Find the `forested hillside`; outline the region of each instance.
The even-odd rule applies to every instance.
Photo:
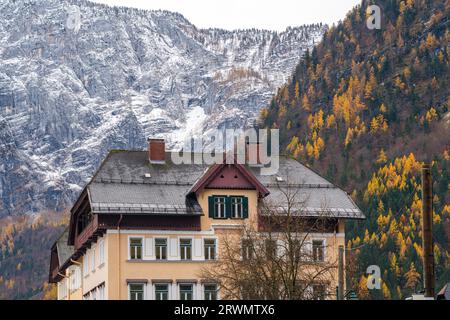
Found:
[[[365,1],[349,13],[343,22],[329,29],[324,36],[322,42],[304,56],[288,83],[280,89],[267,108],[261,112],[261,122],[268,127],[279,128],[283,146],[286,152],[315,169],[350,193],[364,211],[368,219],[362,223],[348,225],[348,258],[356,262],[349,271],[352,288],[357,289],[361,298],[401,298],[421,287],[422,256],[420,225],[421,194],[420,185],[420,168],[422,162],[433,162],[434,196],[434,231],[437,283],[438,287],[450,280],[449,251],[450,225],[449,198],[449,176],[450,116],[448,110],[450,101],[449,32],[450,0],[385,0],[375,2],[381,7],[382,21],[380,30],[369,30],[366,25],[366,8],[371,2]],[[382,268],[383,290],[367,292],[364,273],[369,264],[377,264]]]
[[[68,223],[68,214],[59,212],[43,212],[33,216],[7,217],[0,220],[0,300],[5,299],[28,299],[32,298],[41,299],[56,298],[56,287],[50,285],[45,282],[48,277],[50,250],[51,246],[61,233]]]

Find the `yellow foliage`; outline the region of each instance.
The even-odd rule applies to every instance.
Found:
[[[302,100],[302,106],[305,110],[310,111],[311,109],[311,107],[308,96],[306,95],[305,94]]]
[[[309,157],[313,157],[314,153],[314,149],[312,145],[311,145],[309,141],[308,141],[306,145],[306,150],[307,154]]]
[[[414,243],[413,246],[416,251],[417,255],[422,258],[423,258],[423,250],[422,246],[418,245],[420,244]]]
[[[359,282],[358,289],[358,295],[360,298],[361,299],[367,299],[369,296],[369,291],[367,287],[367,278],[363,275],[362,275]]]
[[[336,94],[333,99],[333,112],[337,120],[338,119],[343,119],[347,127],[349,127],[359,113],[367,107],[362,102],[355,88],[359,83],[356,78],[351,77],[349,83],[347,90],[341,95]]]
[[[414,289],[416,286],[416,285],[420,280],[420,275],[417,271],[413,262],[411,262],[410,268],[408,272],[405,273],[406,282],[405,286],[408,288]]]
[[[371,67],[369,76],[369,80],[366,83],[364,90],[364,95],[366,99],[372,99],[373,97],[373,91],[375,88],[377,84],[377,82],[375,76],[373,67]]]
[[[388,126],[387,121],[382,114],[381,114],[373,118],[372,119],[370,125],[370,132],[373,133],[380,132],[385,132],[388,130]]]
[[[383,280],[382,287],[382,292],[385,299],[391,299],[391,294],[389,289],[384,281]]]
[[[266,120],[268,116],[268,112],[269,112],[267,108],[263,108],[260,112],[260,116],[259,116],[261,121],[262,121]]]
[[[56,300],[57,298],[57,286],[54,284],[49,284],[45,283],[44,286],[44,291],[43,300]]]
[[[304,149],[302,144],[298,144],[297,147],[294,152],[293,155],[295,158],[299,158],[297,157],[302,153]]]
[[[438,115],[435,108],[431,107],[426,113],[425,118],[429,123],[437,119],[438,117]]]
[[[348,128],[347,131],[347,133],[344,141],[344,145],[346,146],[351,142],[353,138],[354,130],[352,128]]]
[[[387,157],[384,150],[382,149],[381,148],[380,153],[376,161],[377,163],[382,164],[387,162]]]
[[[331,114],[327,116],[326,121],[326,128],[330,128],[334,126],[335,128],[336,124],[336,119],[334,115],[332,114]]]

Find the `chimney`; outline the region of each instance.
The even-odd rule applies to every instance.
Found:
[[[150,163],[155,164],[164,164],[165,162],[165,140],[163,139],[149,138],[148,141],[148,151],[149,159]]]

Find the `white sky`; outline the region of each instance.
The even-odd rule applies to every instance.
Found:
[[[348,11],[355,5],[360,3],[360,0],[93,0],[93,1],[107,4],[149,9],[162,9],[181,13],[192,23],[200,28],[216,27],[231,30],[253,28],[283,31],[286,27],[321,22],[331,24],[343,19]]]

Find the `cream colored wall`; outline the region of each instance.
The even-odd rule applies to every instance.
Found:
[[[148,281],[147,291],[151,290],[151,281],[157,279],[172,279],[174,283],[178,279],[200,279],[203,268],[208,267],[213,262],[207,261],[188,261],[172,260],[159,261],[151,260],[129,261],[129,237],[142,237],[145,243],[145,239],[162,237],[178,240],[184,237],[196,239],[205,238],[216,238],[219,258],[223,237],[227,236],[239,237],[239,228],[226,228],[232,225],[238,226],[244,223],[255,223],[257,219],[257,205],[258,199],[256,190],[237,190],[207,189],[197,197],[204,214],[201,218],[201,232],[181,232],[141,230],[121,230],[119,235],[118,230],[109,230],[103,237],[105,248],[105,262],[103,266],[98,266],[99,256],[99,249],[96,250],[96,268],[94,273],[89,267],[89,273],[82,276],[82,289],[69,297],[71,299],[81,299],[83,295],[105,281],[105,298],[113,300],[120,299],[124,300],[128,299],[128,290],[127,279],[144,279]],[[249,206],[249,218],[245,220],[235,219],[212,219],[208,217],[208,197],[213,195],[236,196],[247,196]],[[337,262],[339,245],[345,246],[344,227],[344,222],[340,221],[337,234],[326,233],[322,234],[312,234],[310,239],[326,239],[326,261]],[[330,291],[334,292],[337,282],[337,268],[335,274],[330,281]],[[84,263],[85,256],[78,261]],[[98,241],[93,247],[98,247]]]
[[[80,260],[83,264],[87,262],[86,256],[91,259],[91,254],[95,251],[95,267],[93,271],[89,260],[89,266],[87,274],[82,274],[83,282],[83,291],[82,296],[98,286],[105,281],[105,299],[108,299],[107,291],[108,283],[108,246],[108,238],[105,236],[97,239],[97,242],[92,245],[86,252]],[[99,244],[102,240],[105,246],[104,251],[104,261],[102,264],[100,261],[100,248]],[[83,265],[81,270],[84,271]],[[89,255],[86,254],[89,252]]]
[[[201,217],[201,230],[211,230],[211,226],[214,225],[236,224],[240,225],[245,221],[240,219],[213,219],[209,218],[208,213],[208,197],[213,195],[236,196],[244,196],[248,198],[248,212],[249,216],[248,220],[245,220],[246,223],[253,223],[256,221],[257,213],[257,203],[258,199],[256,190],[235,190],[213,189],[206,189],[198,195],[198,201],[205,215]]]
[[[80,277],[79,281],[79,286],[75,288],[73,287],[72,282],[72,278],[76,276],[71,272],[75,269],[80,267],[78,265],[74,264],[65,270],[65,274],[64,272],[65,277],[61,279],[59,285],[65,284],[65,296],[61,296],[60,288],[58,286],[58,300],[81,300],[82,298],[82,282]],[[80,275],[81,277],[81,273],[80,271]]]
[[[153,233],[150,231],[131,231],[123,230],[120,234],[120,247],[119,244],[119,235],[116,230],[106,235],[108,244],[108,249],[107,253],[108,257],[107,292],[109,299],[118,300],[124,300],[128,299],[128,290],[127,279],[134,280],[145,280],[148,282],[147,291],[147,299],[153,294],[150,293],[152,280],[164,280],[171,279],[175,284],[177,280],[184,279],[195,279],[200,280],[202,277],[202,269],[209,266],[214,262],[206,261],[185,261],[177,260],[173,261],[169,260],[159,261],[153,260],[143,260],[135,261],[129,260],[129,237],[142,237],[145,244],[145,239],[152,238],[166,237],[169,239],[191,238],[195,239],[202,238],[216,238],[220,256],[221,239],[225,234],[229,235],[232,231],[236,237],[237,229],[220,229],[214,234],[210,232],[190,233]],[[326,242],[326,261],[337,263],[338,255],[338,246],[345,243],[343,234],[312,234],[309,240],[316,239],[324,239]],[[329,288],[331,293],[334,293],[334,289],[337,285],[337,268],[331,278]],[[143,256],[144,259],[148,259],[148,257]],[[177,249],[179,244],[177,241]]]
[[[177,256],[179,256],[179,238],[186,238],[199,239],[204,238],[214,238],[220,243],[212,232],[167,232],[167,233],[147,231],[142,230],[138,231],[122,230],[119,235],[118,230],[111,230],[106,234],[108,245],[108,261],[109,265],[107,287],[109,299],[118,300],[124,300],[128,299],[128,290],[127,279],[142,280],[147,280],[150,286],[152,280],[163,280],[172,279],[174,284],[178,280],[185,279],[201,279],[202,268],[214,263],[210,261],[198,260],[183,261],[181,260],[166,260],[162,261],[150,260],[152,257],[145,255],[146,239],[162,238],[177,239]],[[143,260],[134,261],[129,259],[129,237],[142,237],[144,240]],[[202,243],[201,253],[203,257],[203,241]],[[169,258],[170,252],[167,253]],[[194,259],[194,252],[192,252],[193,257]]]

